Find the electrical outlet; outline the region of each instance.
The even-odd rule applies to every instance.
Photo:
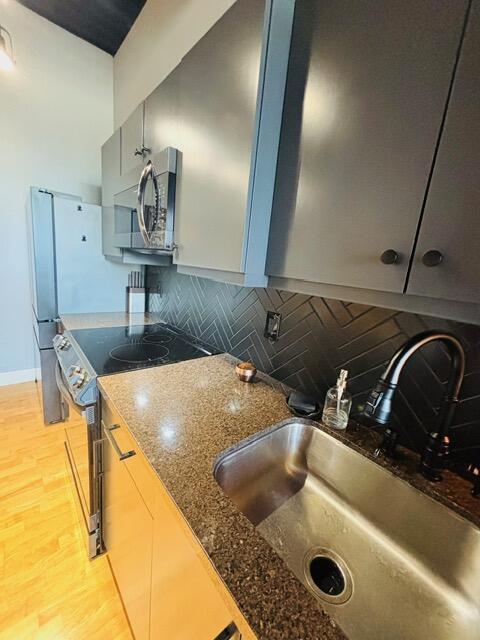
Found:
[[[264,333],[264,337],[268,339],[271,342],[276,342],[279,338],[280,332],[280,328],[282,316],[279,312],[269,311],[267,313],[265,326]]]

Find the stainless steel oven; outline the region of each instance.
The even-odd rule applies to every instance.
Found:
[[[87,381],[88,374],[81,364],[67,364],[64,357],[67,353],[64,345],[70,345],[69,340],[64,336],[57,336],[54,343],[58,358],[55,370],[56,383],[61,397],[63,415],[65,422],[65,447],[69,466],[71,471],[82,519],[89,558],[93,558],[103,551],[101,529],[102,499],[101,474],[101,440],[99,402],[96,381],[92,380],[95,388],[87,384],[86,395],[77,393]],[[69,346],[69,356],[75,353]]]
[[[64,409],[64,418],[70,413],[70,419],[65,422],[65,446],[87,535],[89,557],[94,557],[103,551],[103,492],[104,472],[102,454],[101,410],[100,395],[97,383],[99,376],[198,358],[213,354],[211,349],[167,323],[89,328],[67,331],[54,337],[53,344],[57,359],[56,370],[56,382]]]
[[[172,252],[174,248],[174,218],[176,163],[177,153],[175,149],[169,148],[156,157],[154,164],[149,160],[143,170],[138,183],[114,195],[114,245],[120,248],[130,249],[152,253]]]

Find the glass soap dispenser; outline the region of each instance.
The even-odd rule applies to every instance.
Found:
[[[352,403],[352,397],[346,389],[346,382],[348,371],[341,369],[336,385],[328,390],[326,395],[322,417],[322,421],[330,428],[342,430],[346,428],[348,423],[349,415]]]

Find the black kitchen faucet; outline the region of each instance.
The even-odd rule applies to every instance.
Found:
[[[386,425],[383,439],[380,450],[390,457],[394,457],[399,434],[388,425],[390,417],[394,395],[398,385],[400,376],[404,366],[415,352],[430,342],[439,341],[446,345],[451,361],[451,368],[445,394],[438,418],[436,430],[429,434],[427,442],[421,457],[420,470],[427,479],[434,481],[442,480],[441,470],[445,468],[450,452],[450,442],[448,434],[464,375],[465,365],[465,355],[462,345],[456,337],[450,334],[437,331],[427,331],[418,334],[409,339],[393,356],[388,364],[386,369],[368,398],[363,414],[380,425]]]

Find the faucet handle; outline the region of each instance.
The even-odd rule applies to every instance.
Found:
[[[390,458],[397,458],[397,453],[396,448],[398,443],[399,433],[388,427],[384,430],[384,433],[381,445],[374,451],[374,456],[377,457],[382,453],[386,456]]]
[[[424,477],[433,482],[437,482],[442,480],[442,470],[445,468],[450,455],[450,440],[448,436],[442,436],[438,433],[430,433],[424,450],[421,459],[420,466],[420,470]]]
[[[472,463],[468,466],[467,471],[471,474],[471,478],[473,482],[472,495],[477,498],[480,498],[480,469],[477,465]]]

